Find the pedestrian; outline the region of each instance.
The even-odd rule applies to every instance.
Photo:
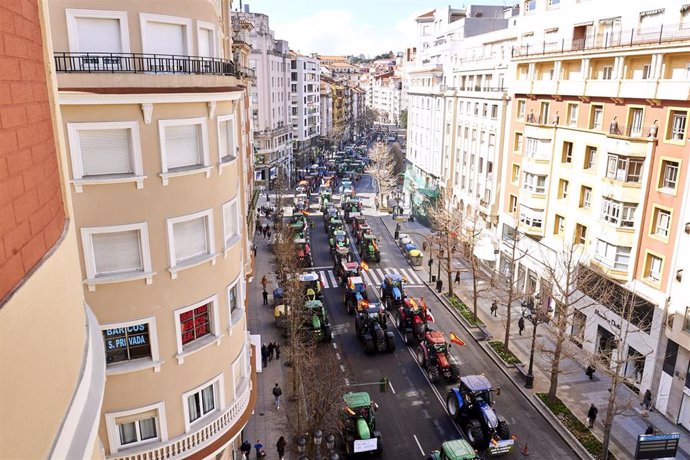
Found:
[[[460,284],[461,279],[460,276],[460,271],[456,271],[455,278],[454,280],[455,284]]]
[[[263,367],[267,367],[268,359],[268,350],[266,344],[262,344],[261,350],[262,364]]]
[[[522,333],[525,328],[525,322],[523,317],[520,317],[519,322],[518,320],[519,335],[522,335]]]
[[[258,257],[257,256],[257,245],[255,244],[253,244],[252,249],[254,258]]]
[[[644,394],[641,404],[645,406],[646,410],[649,410],[651,406],[652,398],[652,394],[650,389],[647,389]]]
[[[254,446],[256,453],[257,458],[261,458],[266,456],[266,452],[265,452],[263,444],[257,439],[256,443]]]
[[[265,289],[262,291],[263,305],[268,305],[268,293],[266,289]]]
[[[595,371],[595,369],[593,365],[591,363],[587,368],[585,372],[586,374],[590,379],[591,380],[593,380],[593,375]]]
[[[497,317],[498,304],[496,299],[494,299],[491,305],[491,309],[490,309],[493,316]]]
[[[648,426],[644,434],[647,435],[653,435],[654,433],[654,429],[652,425],[650,424],[648,424]]]
[[[280,437],[276,444],[277,451],[279,458],[279,460],[283,460],[284,459],[286,444],[287,444],[285,439],[284,436],[280,436]]]
[[[269,342],[268,347],[268,357],[269,361],[272,361],[273,359],[275,349],[275,345],[273,342]]]
[[[587,415],[588,421],[588,425],[590,429],[593,428],[597,416],[598,410],[594,405],[592,402],[588,411]]]
[[[279,342],[275,342],[275,352],[276,360],[280,359],[280,344]]]
[[[267,238],[266,237],[266,228],[264,225],[261,230],[262,236],[263,234],[263,239]]]
[[[267,287],[268,281],[267,277],[264,274],[261,279],[261,283],[264,291],[265,291]]]
[[[249,459],[250,454],[251,450],[251,445],[249,441],[248,440],[244,440],[240,447],[240,451],[243,458],[248,459]]]
[[[273,389],[272,388],[272,393],[274,397],[274,401],[276,409],[277,410],[279,410],[280,406],[280,399],[282,395],[282,391],[278,383],[275,383],[275,385]]]

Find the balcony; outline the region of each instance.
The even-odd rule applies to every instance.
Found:
[[[61,73],[112,73],[183,74],[235,76],[236,72],[234,61],[209,57],[127,53],[88,53],[54,52],[56,72]]]
[[[539,94],[557,94],[558,86],[559,81],[555,80],[534,80],[532,86],[532,93]]]
[[[651,140],[654,138],[648,138],[642,137],[630,140],[607,136],[605,147],[605,151],[611,154],[626,156],[647,157],[651,149]]]
[[[514,82],[513,88],[515,94],[532,94],[532,87],[533,81],[530,79],[519,79]]]
[[[663,79],[658,81],[658,87],[656,95],[657,99],[682,100],[690,100],[690,81],[686,80],[673,80]]]
[[[240,421],[248,409],[253,385],[249,379],[241,393],[233,404],[218,415],[211,421],[196,431],[188,433],[163,443],[158,443],[138,449],[125,450],[106,458],[109,460],[148,460],[155,459],[160,460],[182,458],[186,458],[197,452],[219,438]]]
[[[614,97],[618,96],[620,87],[620,80],[604,79],[590,79],[586,81],[585,92],[582,94],[589,97]]]
[[[560,80],[558,86],[556,94],[561,95],[576,96],[584,94],[585,90],[585,80]]]
[[[637,80],[625,79],[620,81],[619,97],[629,98],[652,99],[656,98],[658,82],[654,79]]]

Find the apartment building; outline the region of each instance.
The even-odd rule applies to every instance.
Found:
[[[107,458],[232,457],[239,445],[240,433],[254,408],[254,360],[246,320],[246,280],[252,271],[247,226],[253,177],[248,82],[237,78],[232,43],[231,3],[182,0],[166,2],[129,0],[99,5],[103,9],[83,9],[84,2],[57,0],[50,2],[50,24],[61,120],[58,130],[67,143],[66,190],[73,204],[84,299],[98,318],[107,378],[97,431]]]
[[[320,118],[321,122],[320,129],[320,135],[323,137],[327,137],[331,135],[333,128],[333,107],[332,84],[332,79],[322,76],[320,79]]]
[[[251,84],[252,121],[255,149],[255,184],[270,189],[274,188],[276,179],[283,177],[288,183],[292,177],[292,104],[290,88],[291,84],[291,58],[287,41],[275,39],[273,31],[269,28],[269,17],[264,14],[249,12],[249,5],[245,4],[243,12],[232,13],[242,20],[253,24],[249,34],[251,49],[249,64],[256,77]]]
[[[321,132],[320,67],[318,59],[301,55],[291,51],[291,86],[290,90],[291,96],[291,110],[293,137],[293,156],[295,160],[295,169],[304,169],[313,160],[312,151]]]
[[[386,124],[393,124],[398,125],[400,121],[400,117],[402,93],[402,80],[400,76],[396,76],[393,70],[371,76],[367,90],[371,93],[370,108],[378,112],[379,116],[378,122]]]
[[[521,250],[533,254],[558,254],[564,247],[577,246],[593,272],[608,284],[613,296],[592,298],[576,312],[568,331],[585,352],[627,360],[623,372],[642,392],[649,388],[657,395],[656,361],[666,348],[664,337],[686,333],[665,331],[669,292],[675,281],[673,253],[684,231],[680,221],[686,194],[687,120],[690,109],[690,37],[685,26],[689,24],[688,7],[677,1],[665,2],[662,8],[650,9],[648,3],[639,1],[621,2],[526,1],[517,22],[521,33],[517,47],[513,49],[509,75],[512,104],[505,157],[501,211],[504,237],[516,229],[530,238],[521,239]],[[553,307],[543,269],[532,257],[526,257],[518,268],[517,284],[527,295],[541,294],[543,304]],[[625,299],[635,298],[631,314],[622,315]],[[510,262],[505,244],[500,267],[505,273]],[[679,423],[688,423],[690,407],[683,416]],[[677,416],[674,408],[666,406],[667,414]],[[664,386],[676,388],[675,400],[679,400],[677,384]]]
[[[52,56],[49,51],[49,31],[44,27],[47,17],[47,1],[24,2],[28,8],[15,11],[6,5],[0,6],[1,39],[5,45],[0,53],[3,69],[0,79],[0,88],[5,88],[1,99],[0,136],[3,145],[0,151],[0,336],[0,365],[3,369],[0,381],[0,409],[2,413],[0,451],[0,458],[103,458],[97,432],[105,383],[105,355],[100,326],[91,306],[85,302],[79,266],[78,229],[75,223],[71,197],[66,191],[64,169],[67,163],[64,139],[60,132]]]

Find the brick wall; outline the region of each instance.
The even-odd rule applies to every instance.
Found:
[[[44,66],[37,0],[1,0],[0,5],[0,306],[3,299],[41,259],[60,237],[65,219]]]

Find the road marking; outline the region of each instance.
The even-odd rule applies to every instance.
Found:
[[[413,435],[415,441],[423,457],[425,454],[425,453],[416,435]]]
[[[393,387],[390,379],[388,379],[388,384],[393,394],[397,394],[396,393]]]
[[[334,349],[337,349],[337,345],[334,341],[332,344],[332,345]]]
[[[333,287],[336,287],[338,284],[335,278],[334,274],[332,270],[328,270],[327,273]]]
[[[345,372],[345,367],[344,365],[340,365],[340,368],[342,372]]]
[[[350,385],[349,379],[345,378],[344,381],[345,381],[345,385],[348,386]]]
[[[373,269],[371,269],[365,273],[369,276],[367,277],[370,278],[371,282],[370,284],[377,287],[380,283],[380,281],[376,278],[375,273]]]
[[[337,360],[341,360],[341,358],[340,353],[337,353],[336,351],[336,356]]]
[[[322,271],[318,271],[320,272],[317,272],[319,276],[324,288],[328,288],[329,287],[328,282],[326,275],[326,272]]]

